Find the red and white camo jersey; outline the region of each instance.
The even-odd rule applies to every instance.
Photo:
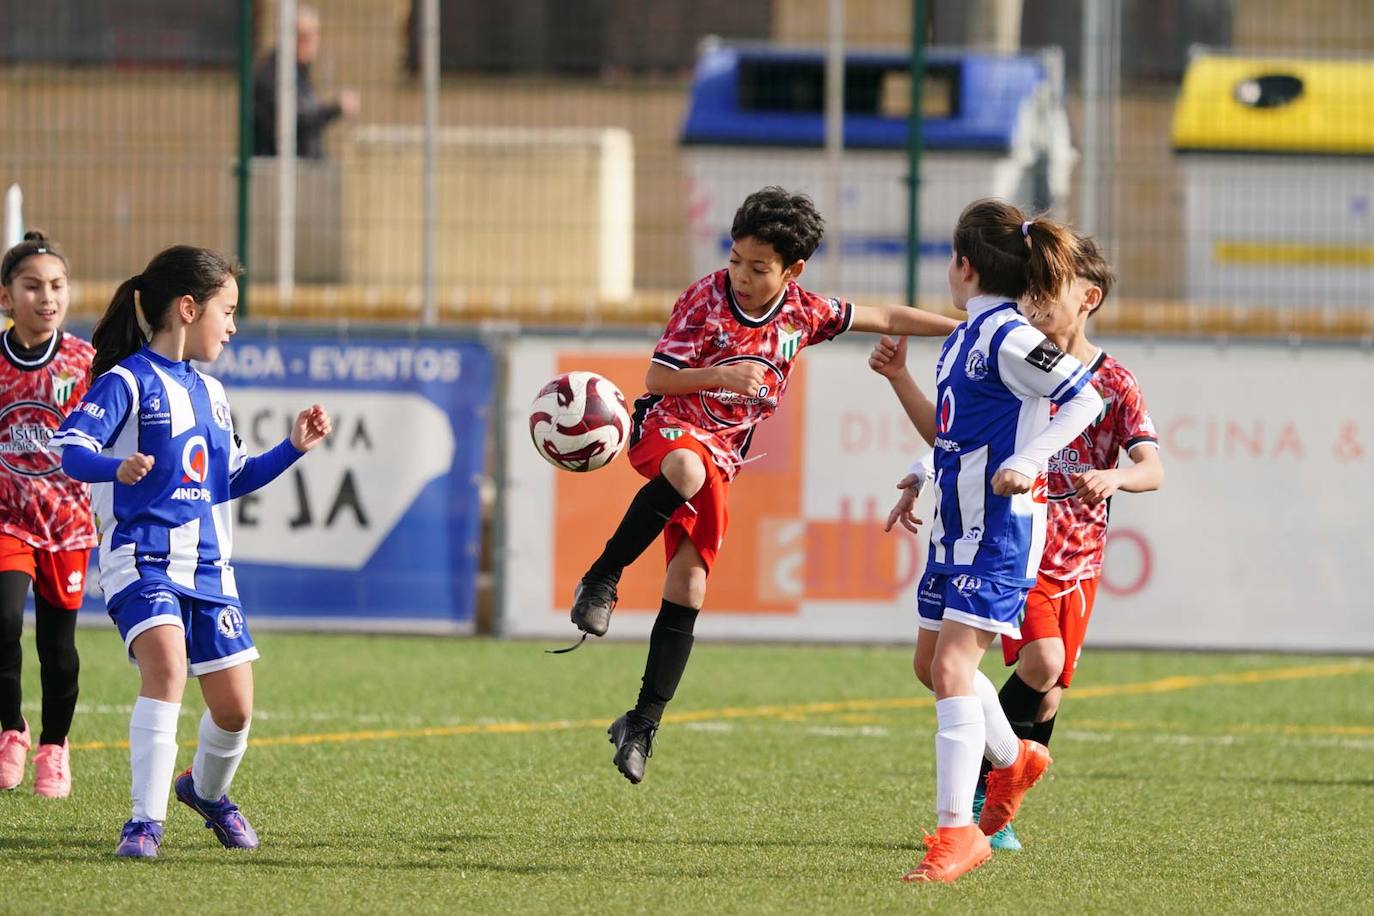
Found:
[[[59,457],[46,447],[49,439],[87,391],[94,348],[84,340],[58,331],[47,350],[28,360],[12,350],[10,334],[0,334],[0,531],[41,550],[58,551],[92,548],[98,543],[86,484],[71,479],[61,470]]]
[[[743,313],[731,294],[727,270],[723,269],[699,280],[679,297],[651,360],[673,369],[694,369],[752,360],[763,366],[768,381],[754,398],[723,390],[702,391],[684,395],[658,396],[645,394],[635,402],[635,440],[644,435],[691,435],[706,445],[727,479],[733,479],[745,457],[755,426],[773,414],[786,387],[790,372],[802,348],[832,339],[849,328],[853,319],[853,304],[816,295],[789,281],[779,297],[764,315],[754,318]]]
[[[1158,446],[1158,437],[1138,383],[1132,373],[1102,350],[1090,364],[1091,382],[1103,399],[1103,410],[1095,422],[1048,462],[1048,519],[1046,543],[1040,566],[1041,573],[1066,581],[1100,576],[1107,531],[1110,500],[1091,506],[1074,496],[1074,477],[1094,469],[1110,469],[1118,466],[1120,453],[1141,444]]]

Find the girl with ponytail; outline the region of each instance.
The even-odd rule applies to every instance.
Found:
[[[76,612],[82,602],[90,549],[97,544],[87,485],[67,477],[44,445],[88,389],[92,345],[61,330],[69,304],[68,263],[60,251],[41,231],[31,231],[0,260],[0,306],[14,323],[0,338],[0,522],[0,789],[14,789],[22,782],[34,736],[21,713],[22,628],[24,604],[31,586],[34,594],[35,632],[42,686],[41,727],[34,756],[34,793],[62,799],[71,793],[71,774],[67,740],[78,697],[79,658],[75,642]]]
[[[938,826],[923,860],[903,880],[951,882],[992,856],[988,838],[1010,822],[1026,793],[1052,762],[1043,745],[1017,737],[1000,705],[997,690],[977,668],[984,651],[999,633],[1017,638],[1028,589],[1035,583],[1045,538],[1047,461],[1096,419],[1103,402],[1089,382],[1091,372],[1034,328],[1024,315],[1049,308],[1074,277],[1075,241],[1071,231],[1047,218],[1029,216],[1004,201],[980,199],[963,210],[955,230],[948,279],[954,305],[968,317],[946,340],[936,367],[936,398],[932,404],[904,374],[904,348],[887,340],[869,363],[890,378],[908,414],[936,448],[932,457],[919,461],[898,485],[903,495],[888,519],[914,530],[918,523],[911,511],[921,484],[932,479],[936,490],[928,560],[918,591],[919,629],[914,661],[917,678],[936,695],[936,800]],[[985,755],[993,767],[976,825],[974,808],[980,765]]]
[[[263,455],[248,457],[234,433],[231,411],[221,382],[194,369],[190,361],[214,362],[234,335],[238,267],[211,250],[177,245],[156,255],[139,275],[121,284],[93,335],[96,350],[92,388],[49,443],[62,454],[62,469],[73,478],[90,482],[101,527],[101,586],[109,613],[139,671],[141,685],[131,718],[132,816],[122,829],[116,855],[146,858],[158,855],[175,766],[177,721],[187,675],[198,678],[206,705],[193,764],[174,781],[176,798],[194,810],[226,848],[257,848],[257,834],[226,794],[247,745],[253,694],[251,662],[260,656],[249,633],[230,562],[231,520],[229,501],[269,483],[331,432],[330,419],[318,404],[300,412],[287,439]]]

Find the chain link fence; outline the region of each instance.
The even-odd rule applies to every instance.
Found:
[[[284,200],[272,130],[279,8],[267,0],[63,0],[41,5],[0,2],[0,182],[22,192],[24,223],[45,228],[72,256],[80,312],[97,311],[113,286],[163,246],[179,241],[239,252],[249,266],[249,305],[258,315],[419,319],[426,232],[436,233],[435,288],[440,319],[507,318],[527,321],[656,322],[680,289],[721,260],[720,239],[743,192],[772,181],[812,192],[835,232],[809,280],[861,300],[901,299],[908,252],[905,197],[912,166],[920,171],[917,254],[922,302],[939,307],[948,229],[963,202],[987,192],[1046,208],[1101,237],[1122,275],[1116,309],[1100,317],[1104,328],[1170,333],[1374,335],[1374,19],[1360,0],[977,0],[756,0],[577,0],[440,0],[434,223],[425,225],[421,0],[330,0],[298,7],[298,135],[294,202]],[[839,47],[844,64],[844,153],[826,152],[826,52]],[[913,158],[904,126],[914,97],[924,115],[920,155]],[[914,89],[910,66],[914,20],[925,62]],[[287,265],[282,260],[283,207],[295,211]]]

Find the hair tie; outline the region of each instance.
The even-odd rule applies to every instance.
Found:
[[[47,254],[48,250],[45,246],[39,245],[34,249],[34,254]]]
[[[1034,220],[1026,220],[1021,225],[1021,233],[1024,238],[1029,239],[1029,228]]]

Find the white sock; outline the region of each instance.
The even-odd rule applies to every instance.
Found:
[[[972,824],[972,805],[985,743],[983,712],[977,696],[956,696],[937,701],[935,705],[938,727],[936,738],[936,806],[939,827],[960,827]]]
[[[247,747],[249,726],[238,732],[230,732],[216,726],[208,709],[202,717],[199,727],[199,743],[193,760],[192,771],[194,792],[201,798],[208,801],[217,801],[221,796],[225,795]]]
[[[976,671],[974,677],[975,691],[982,707],[986,732],[985,756],[995,768],[1000,769],[1012,766],[1016,761],[1020,751],[1020,741],[1001,706],[997,692],[991,681],[980,671]]]
[[[129,730],[131,772],[132,820],[162,822],[166,817],[169,794],[174,773],[177,748],[176,732],[180,703],[166,702],[140,696],[135,702]]]

